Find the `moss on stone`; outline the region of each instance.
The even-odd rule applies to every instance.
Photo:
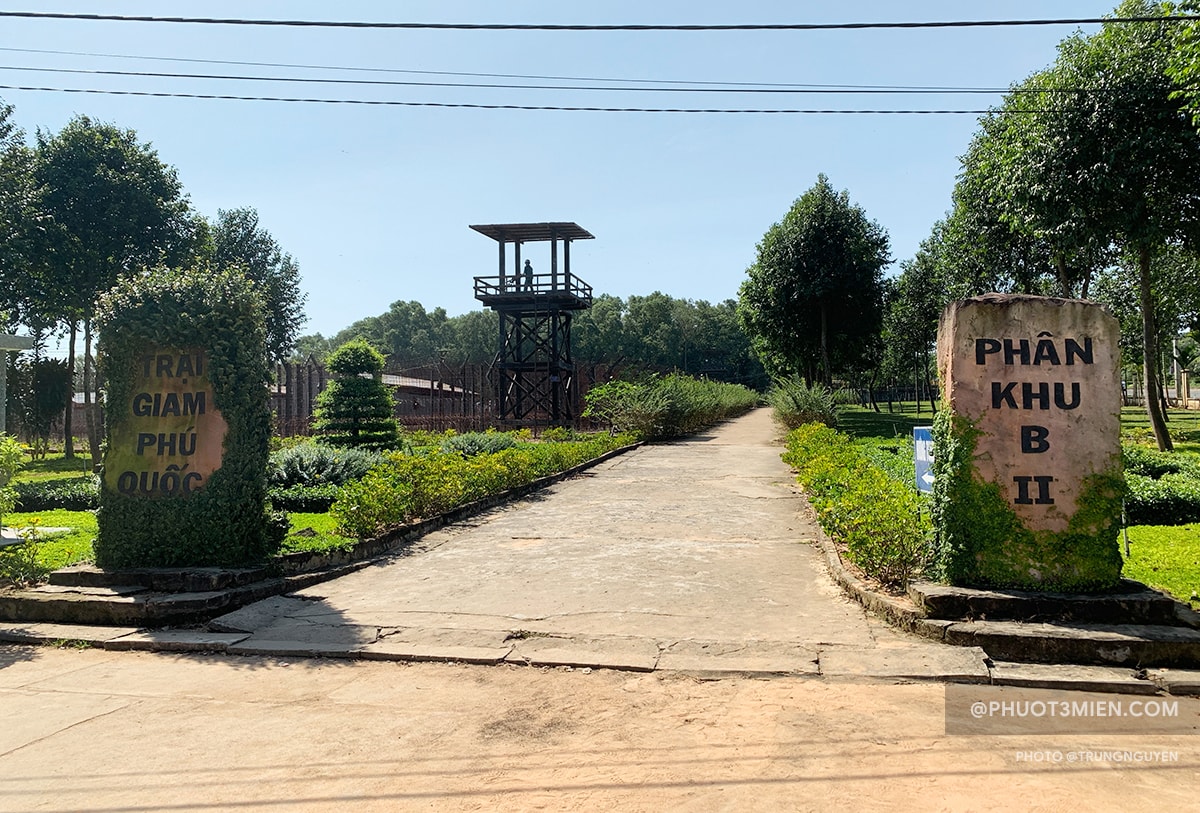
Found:
[[[1120,578],[1121,562],[1118,541],[1120,509],[1124,485],[1118,457],[1110,470],[1090,475],[1082,483],[1075,513],[1069,517],[1065,531],[1031,531],[1021,522],[998,484],[980,481],[975,475],[973,461],[979,430],[969,419],[942,411],[934,421],[934,490],[932,508],[934,523],[934,560],[936,573],[943,581],[962,586],[1081,592],[1099,591],[1114,587]]]

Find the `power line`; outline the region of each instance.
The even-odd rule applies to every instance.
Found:
[[[416,75],[445,76],[546,81],[679,85],[701,85],[737,87],[863,89],[930,91],[993,91],[986,88],[968,88],[944,86],[913,86],[748,82],[565,76],[555,75],[423,70],[391,68],[227,60],[139,55],[5,47],[0,47],[0,52],[8,52],[90,57],[236,66]],[[995,88],[993,92],[1003,92],[1006,88]]]
[[[284,20],[190,17],[165,17],[145,15],[113,15],[55,12],[0,11],[0,17],[66,20],[199,24],[253,26],[370,29],[394,29],[546,31],[803,31],[996,27],[1174,22],[1200,20],[1200,16],[1152,16],[1007,20],[984,20],[833,23],[673,25],[665,24],[616,24],[608,25],[574,24],[446,23]]]
[[[700,87],[668,86],[626,86],[550,85],[462,82],[439,82],[268,76],[177,73],[0,65],[0,70],[124,77],[248,81],[308,84],[455,88],[640,92],[667,93],[812,94],[993,94],[1007,92],[1004,88],[962,88],[922,89],[918,88],[808,87],[753,87],[712,85]]]
[[[483,89],[597,91],[641,93],[688,93],[897,95],[1032,94],[1041,93],[1064,94],[1120,92],[1122,88],[998,88],[810,85],[797,85],[758,87],[714,84],[698,87],[685,87],[680,84],[667,86],[573,85],[560,84],[550,85],[460,82],[439,82],[244,75],[177,73],[27,66],[0,65],[0,70],[96,76],[271,82],[298,84]]]
[[[1046,113],[1055,111],[1037,109],[1000,111],[981,109],[861,109],[681,108],[617,107],[466,103],[426,102],[387,100],[310,98],[266,96],[248,96],[170,92],[0,85],[0,90],[112,95],[141,97],[274,102],[291,103],[463,109],[542,111],[624,113],[753,114],[800,114],[823,115],[843,114],[914,115],[981,115],[994,112],[1013,113]]]

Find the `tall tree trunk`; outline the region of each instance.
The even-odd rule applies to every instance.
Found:
[[[102,422],[99,416],[100,406],[98,397],[94,402],[92,398],[94,391],[98,390],[98,373],[95,369],[92,354],[92,336],[90,317],[84,321],[85,352],[84,357],[84,399],[85,419],[88,436],[89,450],[91,457],[93,469],[97,468],[100,462],[100,446],[102,427]]]
[[[1061,297],[1070,298],[1072,293],[1065,259],[1061,253],[1057,253],[1055,257],[1056,268]]]
[[[931,413],[936,415],[936,410],[937,388],[935,382],[930,380],[929,369],[929,361],[928,354],[926,354],[925,361],[925,367],[924,371],[927,391]]]
[[[822,370],[822,382],[827,385],[831,385],[832,381],[829,358],[827,340],[827,311],[825,302],[821,300],[820,309],[820,358]]]
[[[1140,245],[1138,251],[1139,288],[1143,325],[1143,350],[1146,403],[1149,420],[1160,451],[1173,451],[1173,444],[1169,435],[1159,396],[1157,349],[1154,310],[1151,279],[1151,252],[1148,245]]]
[[[75,456],[73,440],[73,429],[75,365],[77,329],[77,323],[73,320],[70,325],[69,336],[68,366],[70,373],[68,377],[69,385],[64,417],[64,457],[72,460]]]

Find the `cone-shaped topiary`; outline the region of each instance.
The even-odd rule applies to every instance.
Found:
[[[394,446],[398,438],[398,428],[393,412],[394,406],[391,394],[381,380],[384,357],[363,339],[354,339],[340,346],[328,357],[327,366],[335,378],[318,397],[314,428],[321,441],[330,445],[377,450]]]

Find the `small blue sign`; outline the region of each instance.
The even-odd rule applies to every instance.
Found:
[[[916,486],[919,492],[932,493],[934,478],[932,471],[933,455],[933,445],[931,427],[914,427],[913,431],[914,449],[914,458],[916,474]]]

